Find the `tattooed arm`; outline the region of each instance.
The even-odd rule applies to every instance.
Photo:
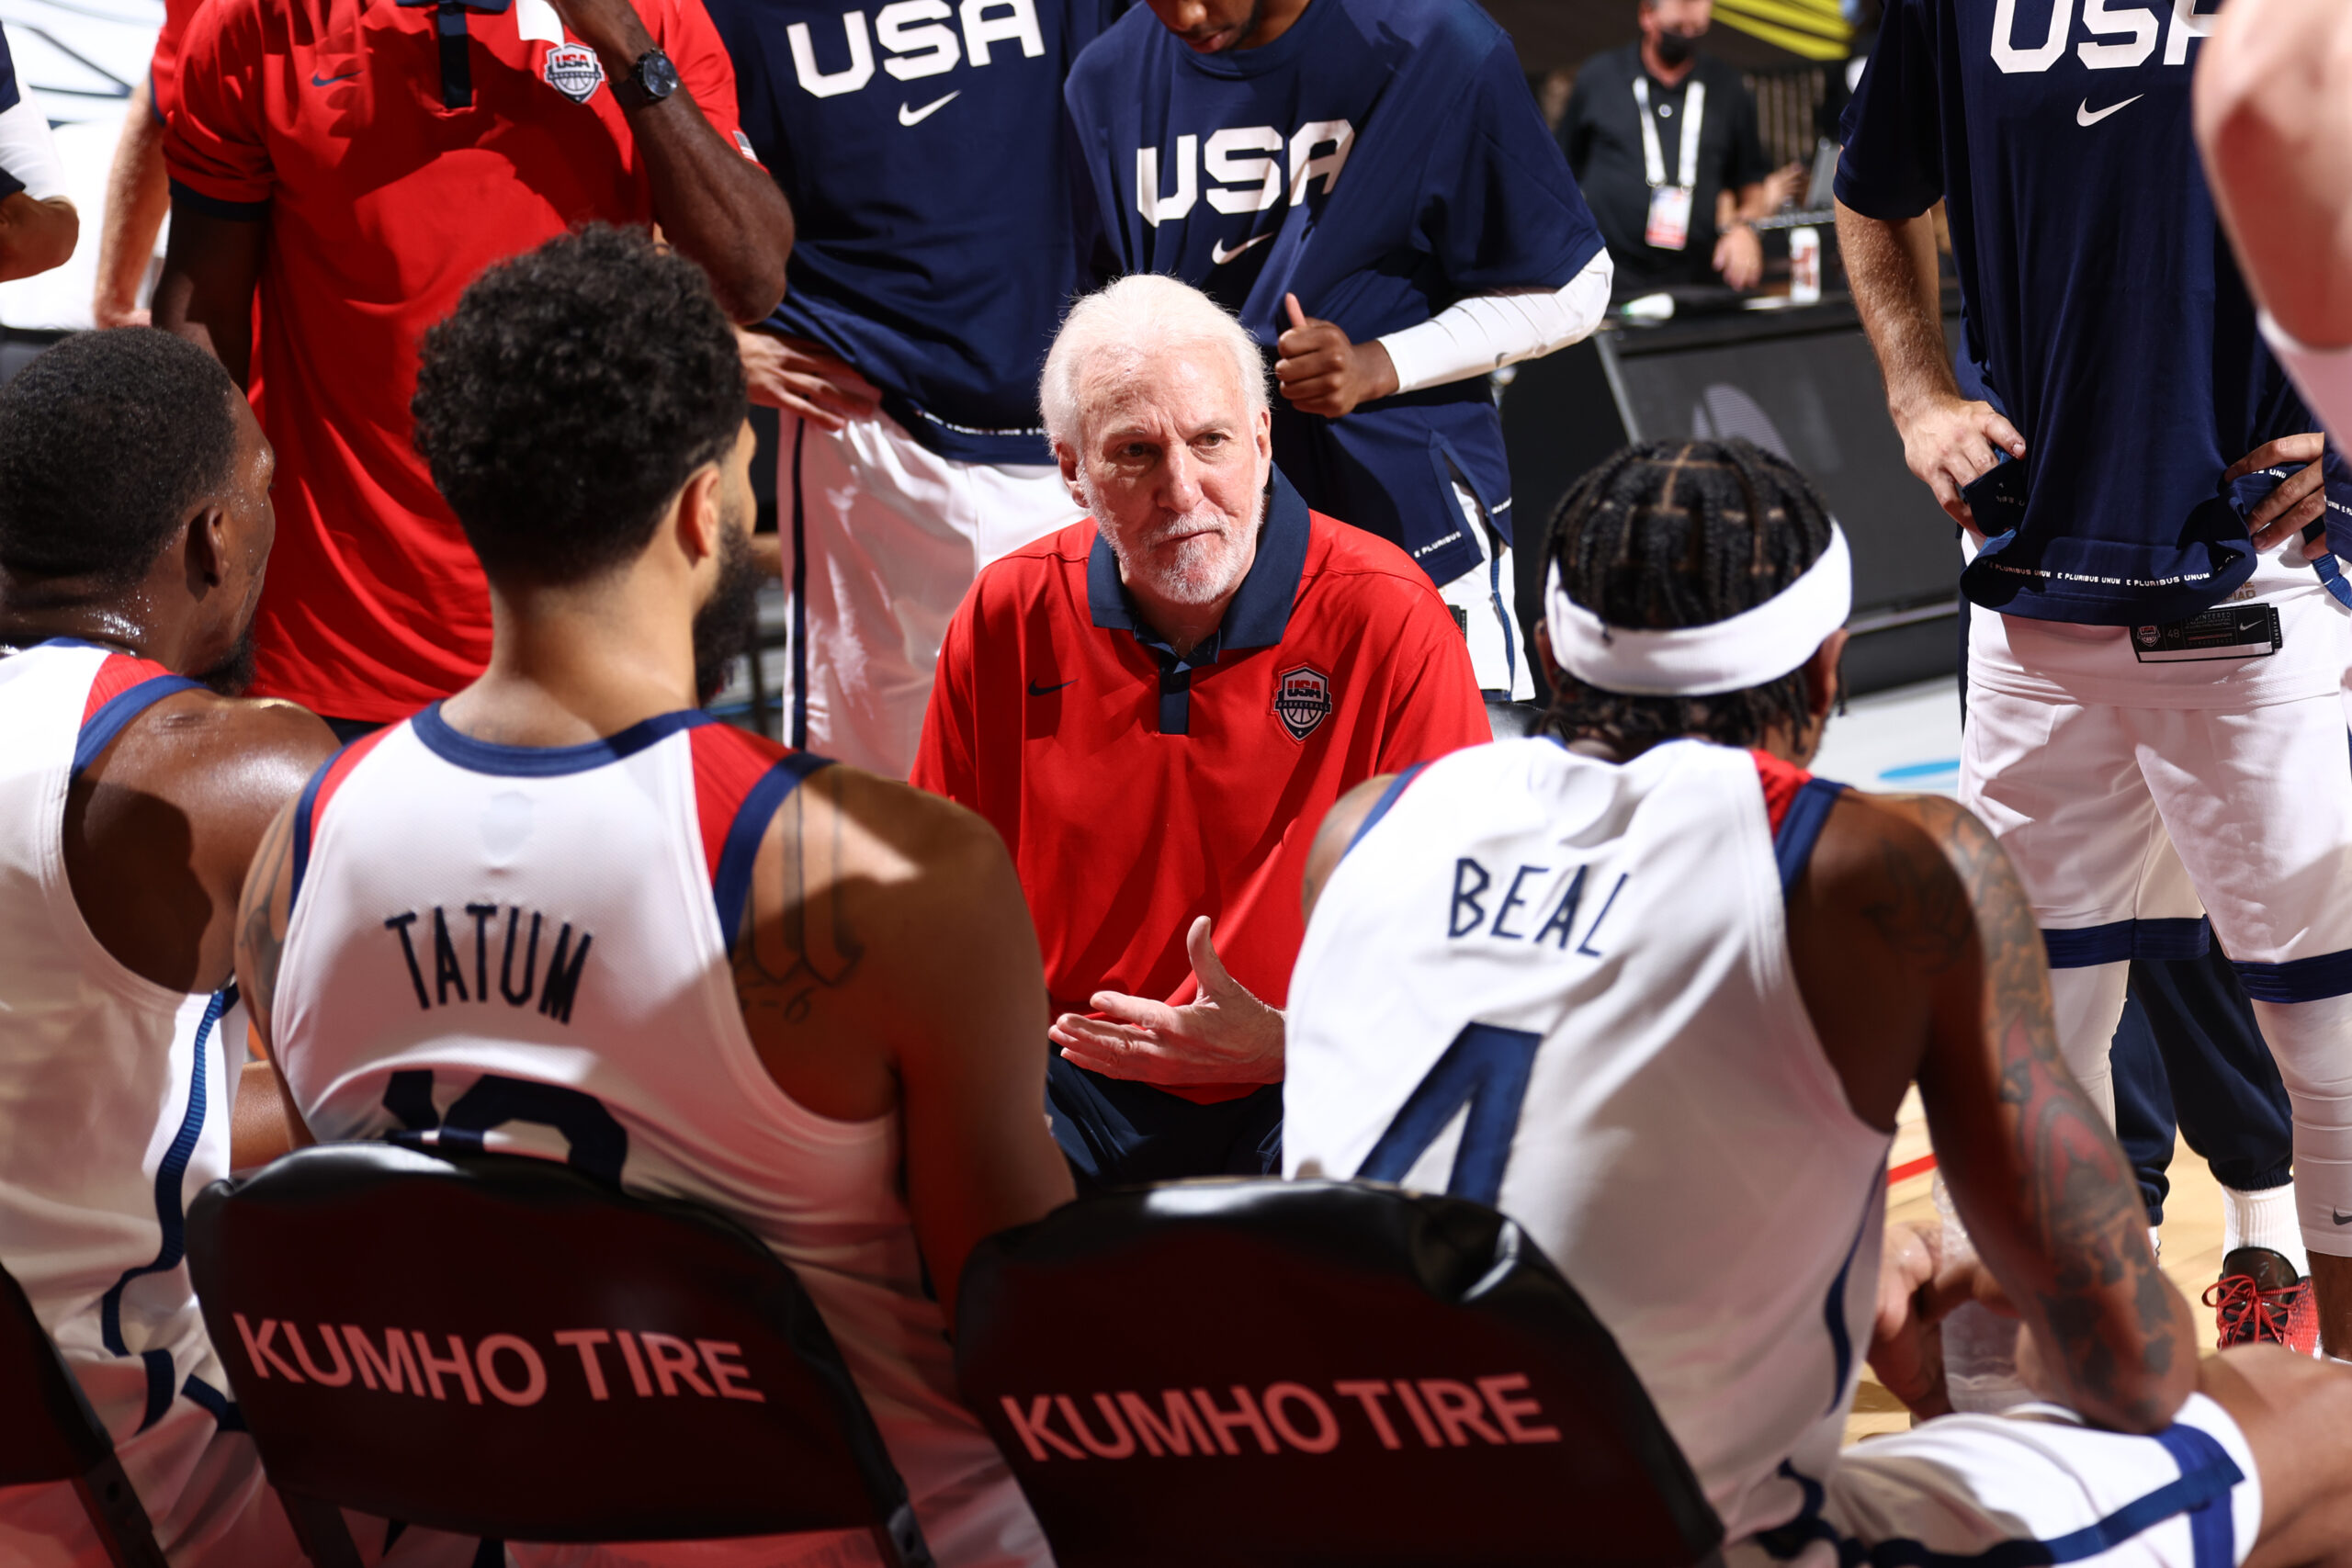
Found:
[[[236,1167],[264,1163],[277,1153],[315,1143],[278,1071],[273,1026],[276,988],[291,903],[293,821],[298,802],[289,799],[269,822],[251,864],[237,910],[235,961],[240,991],[266,1061],[246,1065],[233,1114]]]
[[[1044,1122],[1046,991],[1037,940],[1009,855],[987,822],[945,799],[835,765],[810,776],[778,808],[754,867],[750,906],[733,955],[736,989],[753,1043],[778,1086],[800,1106],[840,1121],[860,1121],[898,1112],[903,1119],[906,1196],[929,1273],[951,1324],[960,1271],[973,1244],[995,1231],[1035,1219],[1071,1196],[1070,1176]]]
[[[2097,1425],[2137,1433],[2162,1428],[2196,1382],[2196,1341],[2187,1303],[2156,1267],[2129,1166],[2101,1117],[2064,1066],[2052,1023],[2042,938],[2016,874],[1991,833],[1957,804],[1938,798],[1848,795],[1838,806],[1792,907],[1792,949],[1807,1004],[1859,1115],[1890,1127],[1905,1082],[1916,1070],[1938,1163],[1984,1265],[2035,1336],[2052,1393]],[[1935,1293],[1944,1302],[1968,1297],[1944,1280]]]

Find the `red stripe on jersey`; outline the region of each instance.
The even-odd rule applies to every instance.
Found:
[[[353,742],[329,761],[312,802],[310,827],[311,837],[315,840],[318,823],[334,794],[360,761],[400,726],[388,726]]]
[[[1750,753],[1758,770],[1764,795],[1771,831],[1777,836],[1800,791],[1814,777],[1808,771],[1758,750],[1751,750]]]
[[[688,731],[693,758],[697,816],[709,874],[715,881],[730,829],[748,793],[790,750],[777,742],[729,725],[707,724]]]
[[[104,705],[124,692],[149,680],[174,673],[159,663],[124,653],[111,653],[103,662],[87,695],[81,724],[85,727]]]

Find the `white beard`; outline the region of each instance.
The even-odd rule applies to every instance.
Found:
[[[1078,483],[1099,528],[1109,541],[1121,568],[1123,581],[1144,585],[1150,593],[1171,604],[1189,606],[1212,604],[1234,589],[1247,570],[1241,546],[1242,533],[1229,518],[1204,503],[1193,513],[1170,523],[1163,533],[1178,533],[1204,522],[1216,531],[1195,534],[1170,548],[1132,550],[1114,530],[1102,521],[1104,510],[1090,478],[1081,469]],[[1262,520],[1263,500],[1260,499],[1247,525],[1252,534]]]

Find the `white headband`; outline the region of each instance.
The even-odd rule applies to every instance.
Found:
[[[1801,667],[1831,634],[1844,626],[1851,609],[1851,563],[1845,535],[1833,522],[1830,544],[1815,564],[1786,588],[1761,604],[1716,623],[1662,631],[1613,627],[1568,597],[1561,584],[1556,559],[1550,568],[1545,587],[1546,623],[1555,660],[1567,672],[1593,688],[1631,694],[1699,696],[1744,690],[1778,679]]]

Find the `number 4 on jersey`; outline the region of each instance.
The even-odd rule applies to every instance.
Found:
[[[1411,1094],[1356,1173],[1357,1179],[1399,1183],[1467,1101],[1468,1109],[1445,1192],[1495,1207],[1542,1035],[1532,1032],[1472,1022],[1462,1031]]]

